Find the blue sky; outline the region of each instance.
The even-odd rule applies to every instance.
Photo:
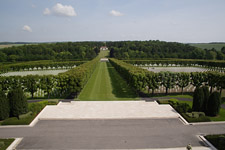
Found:
[[[38,42],[65,41],[81,41],[136,40],[157,40],[183,42],[185,43],[192,42],[225,42],[225,0],[0,0],[0,41],[9,41],[13,42],[17,41]]]

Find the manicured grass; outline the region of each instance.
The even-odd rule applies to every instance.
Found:
[[[15,139],[0,139],[0,143],[4,143],[4,146],[0,147],[0,150],[6,150],[14,140]]]
[[[193,99],[193,96],[189,95],[168,95],[166,96],[161,96],[164,97],[171,97],[182,98],[186,98]]]
[[[108,57],[109,53],[109,50],[104,50],[106,51],[100,51],[99,55],[98,56],[98,57],[103,58]]]
[[[14,140],[15,139],[0,139],[0,144],[1,142],[4,146],[2,146],[1,145],[0,150],[6,150]],[[3,143],[4,143],[5,144],[3,144]]]
[[[137,96],[135,92],[128,86],[126,82],[118,73],[112,65],[108,62],[99,62],[94,72],[86,85],[80,94],[78,98],[80,100],[97,100],[101,101],[108,100],[136,100]]]
[[[225,121],[225,109],[221,108],[220,111],[219,115],[215,117],[209,117],[211,121]]]

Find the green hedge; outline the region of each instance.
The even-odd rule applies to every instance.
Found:
[[[38,90],[36,89],[41,89],[49,99],[50,96],[59,97],[65,97],[69,95],[71,93],[76,93],[76,95],[79,93],[87,82],[95,68],[98,61],[99,61],[99,57],[96,57],[96,58],[77,67],[73,68],[66,72],[55,76],[51,75],[47,75],[41,76],[37,75],[17,76],[10,76],[6,77],[4,76],[0,76],[0,90],[4,91],[6,93],[12,89],[16,87],[23,87],[24,91],[29,92],[32,96],[33,99],[33,94]]]
[[[147,87],[153,90],[157,89],[160,85],[162,85],[167,88],[166,89],[166,95],[169,88],[170,89],[177,85],[183,89],[183,88],[187,86],[191,83],[194,87],[199,87],[205,84],[207,85],[207,84],[212,88],[216,87],[220,89],[220,94],[222,91],[222,89],[225,89],[225,74],[223,73],[208,71],[210,72],[198,72],[184,73],[162,72],[156,73],[148,71],[145,69],[140,68],[127,63],[123,61],[112,58],[110,59],[109,59],[111,63],[115,68],[132,87],[134,87],[137,92],[141,91]]]
[[[132,65],[116,59],[112,58],[109,59],[111,63],[120,74],[127,82],[130,86],[134,88],[137,92],[139,92],[143,89],[145,88],[145,82],[146,80],[145,75],[148,74],[153,74],[153,73],[141,68],[136,67]]]

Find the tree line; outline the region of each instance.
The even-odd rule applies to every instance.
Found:
[[[109,47],[110,51],[110,57],[113,57],[119,59],[141,59],[152,58],[156,59],[167,58],[172,58],[193,59],[204,59],[213,60],[217,59],[220,60],[224,60],[225,58],[225,47],[220,50],[222,51],[218,51],[214,49],[203,49],[192,46],[188,44],[184,44],[175,42],[167,42],[161,41],[155,40],[157,41],[125,41],[111,42],[107,42],[107,46]]]
[[[96,58],[77,67],[73,68],[66,72],[55,76],[53,75],[47,75],[41,76],[37,75],[17,76],[10,76],[6,77],[2,76],[0,78],[0,91],[2,91],[6,94],[10,91],[14,89],[22,87],[23,91],[30,93],[34,98],[34,93],[39,89],[41,89],[45,94],[48,98],[52,95],[52,96],[63,97],[71,95],[71,93],[77,96],[87,82],[95,68],[98,61],[99,61],[99,57],[96,57]]]
[[[30,45],[17,46],[7,47],[9,48],[4,48],[0,50],[0,62],[13,62],[24,61],[45,60],[89,60],[95,58],[98,54],[100,50],[100,47],[104,45],[104,43],[102,42],[63,42],[59,43],[46,43]]]
[[[12,71],[19,71],[32,70],[36,69],[39,70],[50,69],[57,68],[61,68],[65,67],[67,68],[71,68],[75,66],[77,66],[81,64],[85,63],[85,61],[56,61],[48,60],[46,61],[31,61],[27,62],[13,63],[7,64],[0,66],[0,73],[4,73]]]
[[[112,58],[111,57],[110,61],[115,68],[127,82],[130,86],[134,88],[137,92],[138,93],[145,90],[147,86],[149,92],[151,90],[153,95],[155,90],[159,88],[162,84],[166,89],[166,94],[168,94],[168,90],[172,88],[176,85],[178,85],[182,90],[182,94],[184,88],[191,84],[197,88],[206,85],[210,86],[211,88],[210,93],[214,87],[216,87],[220,90],[220,94],[224,88],[225,90],[225,75],[224,73],[214,72],[193,72],[189,73],[183,72],[176,73],[172,72],[162,72],[156,73],[148,71],[145,69],[140,68],[124,62],[123,61]]]

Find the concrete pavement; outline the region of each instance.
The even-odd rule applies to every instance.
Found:
[[[156,102],[134,101],[74,101],[70,103],[60,103],[56,106],[47,106],[39,117],[39,119],[74,119],[138,119],[143,118],[141,119],[152,118],[178,118],[179,116],[177,112],[169,105],[160,105]]]
[[[190,143],[194,146],[202,146],[202,142],[198,138],[196,135],[200,133],[197,128],[194,126],[186,126],[181,123],[178,119],[175,118],[171,119],[135,119],[103,120],[42,120],[37,123],[35,127],[19,128],[0,128],[0,138],[15,137],[23,137],[23,139],[16,149],[140,149],[159,148],[163,148],[184,147]]]
[[[159,149],[157,148],[183,149],[189,143],[197,149],[208,149],[198,137],[198,135],[217,134],[225,133],[225,123],[215,124],[184,125],[178,118],[179,115],[168,105],[159,105],[155,102],[133,101],[123,102],[125,101],[114,101],[110,102],[83,102],[61,103],[57,106],[48,106],[42,111],[38,117],[39,120],[35,126],[19,127],[0,127],[0,138],[9,138],[16,137],[23,138],[17,147],[17,149]]]

